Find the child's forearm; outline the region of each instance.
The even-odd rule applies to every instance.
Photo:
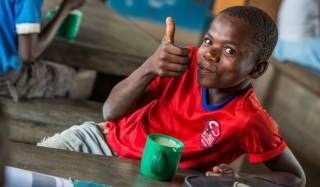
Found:
[[[103,115],[105,120],[110,121],[115,120],[121,118],[130,113],[136,108],[137,103],[150,83],[157,75],[149,72],[146,62],[142,66],[135,71],[128,77],[122,81],[117,84],[112,90],[109,96],[105,102],[103,108]]]
[[[23,38],[28,37],[28,38],[21,41],[19,38],[19,42],[25,42],[25,44],[21,44],[27,46],[28,51],[24,50],[20,50],[26,52],[29,54],[31,54],[29,58],[34,59],[41,55],[44,50],[49,46],[55,36],[55,35],[62,23],[69,13],[70,11],[82,6],[86,0],[65,0],[60,4],[59,9],[57,12],[39,34],[32,34],[24,36],[25,37]],[[20,43],[19,46],[20,48]]]
[[[305,183],[303,177],[292,174],[287,172],[277,171],[278,172],[273,172],[266,174],[239,174],[239,176],[247,177],[251,177],[256,178],[263,179],[267,181],[270,181],[277,184],[288,185],[298,187],[304,187]]]
[[[173,45],[174,31],[175,26],[172,19],[168,17],[167,22],[167,27],[165,36],[156,52],[149,58],[135,71],[127,78],[120,82],[114,87],[104,105],[103,110],[103,115],[106,120],[116,120],[121,118],[129,114],[142,104],[143,105],[151,101],[152,97],[150,92],[145,92],[148,86],[154,78],[158,76],[167,78],[174,77],[180,77],[188,69],[190,60],[188,56],[190,50],[186,48],[180,48]]]

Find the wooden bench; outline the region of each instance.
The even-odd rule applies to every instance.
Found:
[[[103,103],[93,101],[64,99],[60,98],[50,99],[37,99],[23,100],[16,103],[10,98],[0,97],[0,106],[5,118],[4,123],[2,120],[2,125],[6,125],[9,129],[9,140],[12,141],[35,144],[47,136],[51,136],[58,132],[68,128],[73,125],[81,124],[86,121],[91,121],[100,122],[104,121],[102,114],[102,109]]]

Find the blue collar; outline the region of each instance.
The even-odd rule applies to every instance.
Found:
[[[216,105],[210,105],[206,103],[208,103],[207,100],[207,90],[206,88],[202,88],[202,106],[204,110],[215,111],[213,110],[218,110],[222,108],[230,102],[236,97],[247,90],[248,90],[251,84],[250,82],[245,88],[237,92],[221,103]]]

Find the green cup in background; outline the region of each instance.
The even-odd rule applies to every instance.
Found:
[[[65,37],[63,38],[70,39],[74,39],[76,36],[80,27],[82,19],[83,14],[82,11],[78,10],[74,10],[70,12],[61,25],[58,30],[56,34],[58,36]],[[59,7],[56,7],[54,10],[50,11],[46,14],[46,22],[49,22],[52,17],[55,13],[57,13]]]
[[[56,14],[59,8],[60,7],[56,6],[55,9],[52,10],[48,12],[47,13],[45,18],[47,24],[48,23],[54,15],[55,14]],[[62,26],[60,26],[56,34],[56,36],[60,36],[61,30],[62,30]]]
[[[74,39],[76,36],[80,27],[83,13],[79,10],[74,10],[70,12],[62,24],[62,28],[63,28],[60,34],[62,36],[68,39]]]
[[[167,181],[171,180],[174,176],[177,170],[180,160],[182,152],[184,145],[181,141],[172,137],[160,134],[149,134],[146,143],[142,157],[141,163],[141,167],[140,169],[142,174],[146,176],[154,179],[163,181]]]

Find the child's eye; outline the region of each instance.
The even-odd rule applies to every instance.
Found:
[[[225,51],[229,54],[234,55],[232,54],[236,54],[236,51],[231,48],[226,48]]]
[[[210,45],[212,44],[211,40],[207,38],[205,38],[204,41],[205,44]]]

